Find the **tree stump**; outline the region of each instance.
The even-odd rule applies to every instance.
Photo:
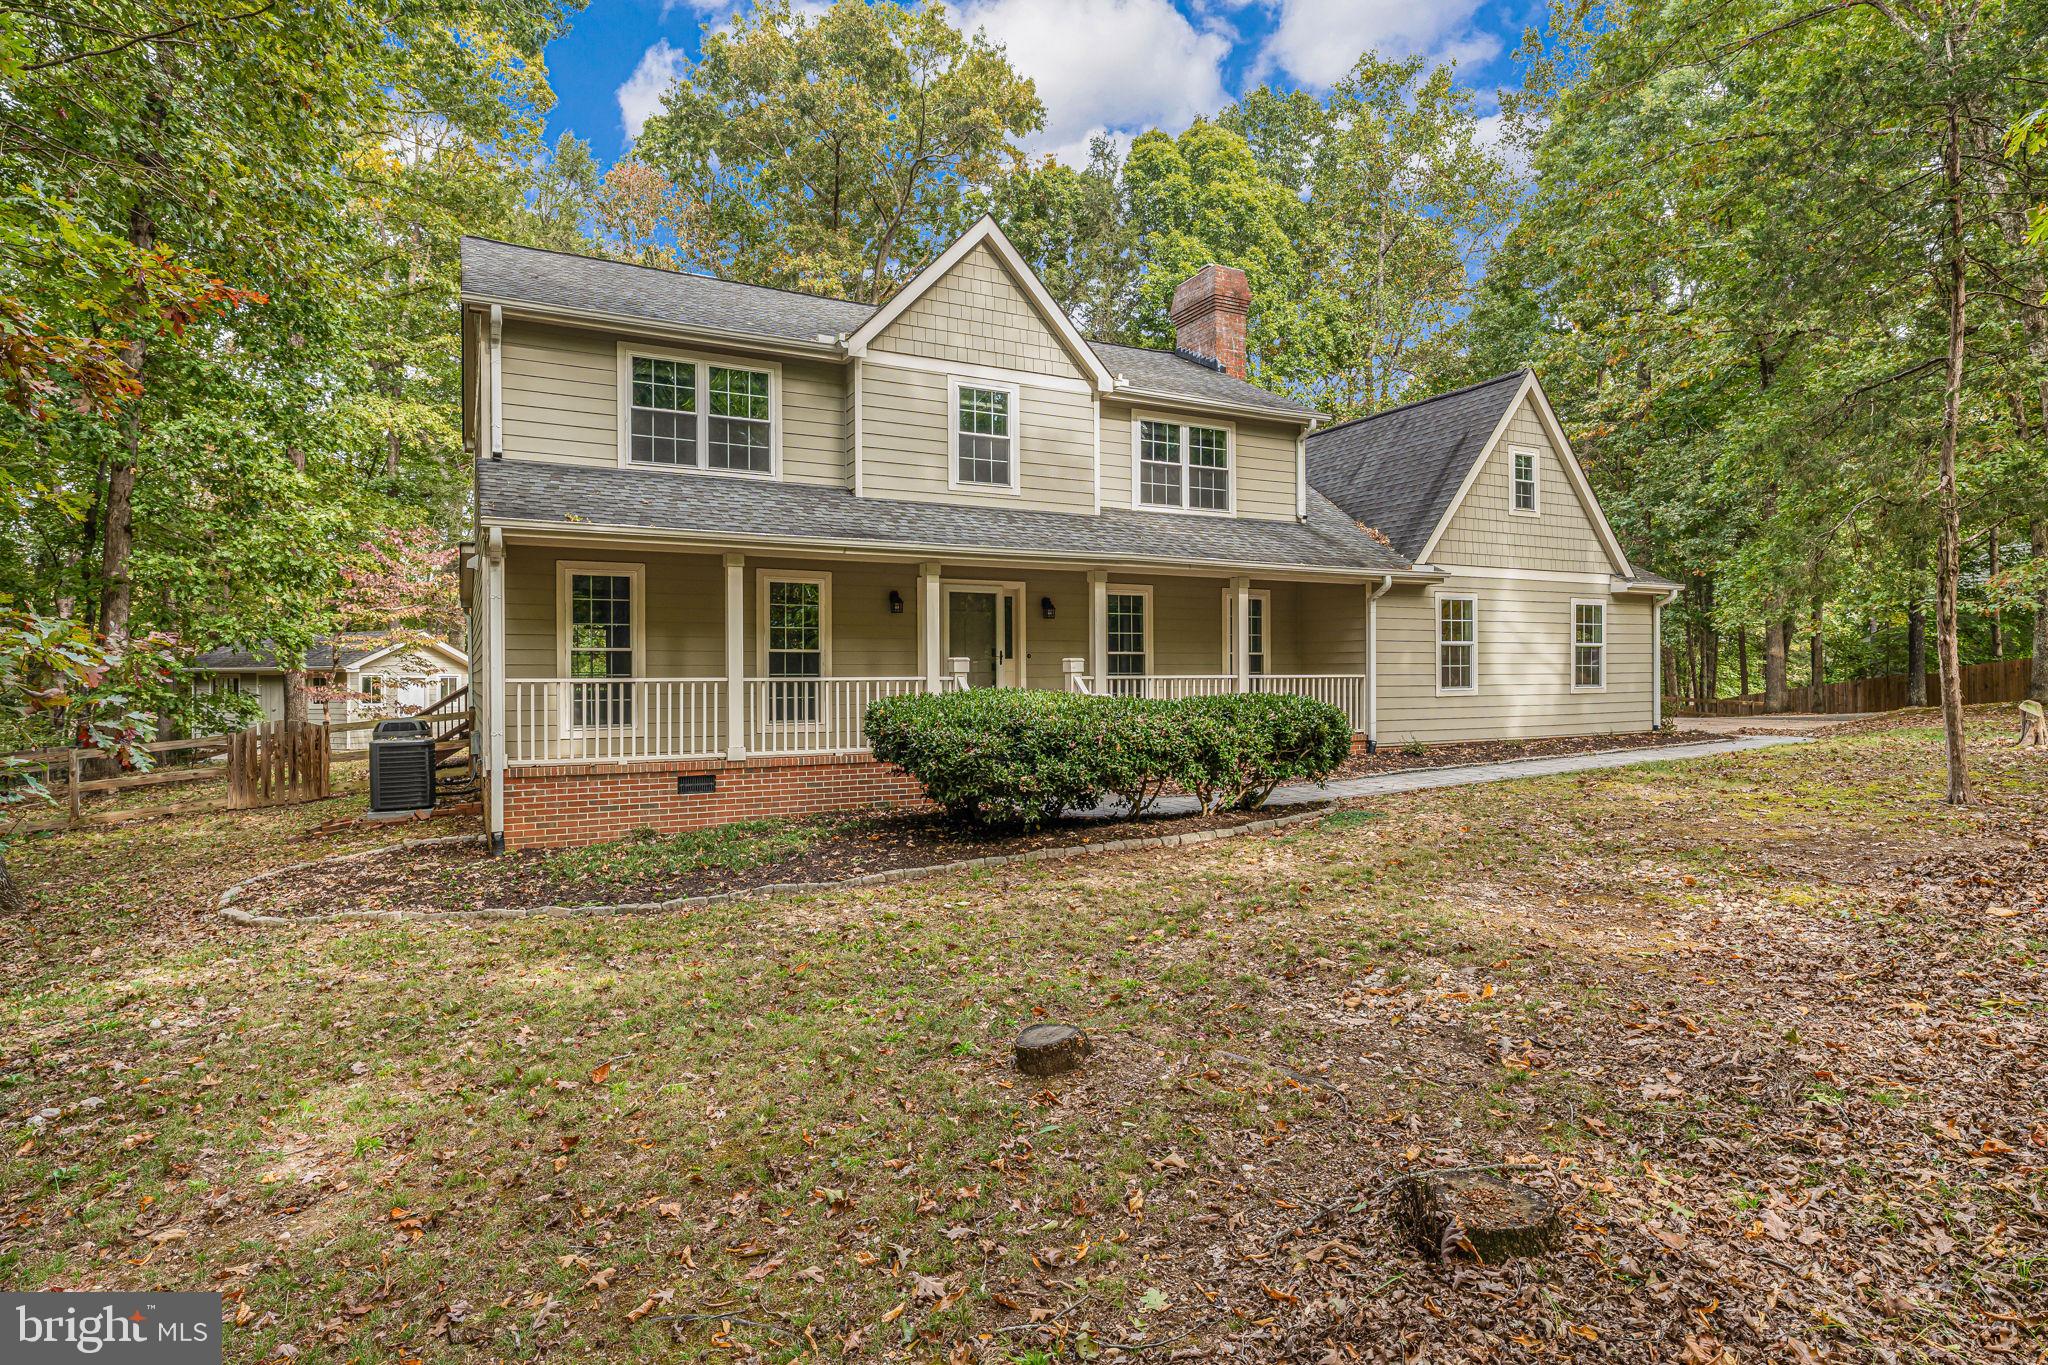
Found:
[[[1087,1034],[1076,1028],[1063,1024],[1041,1023],[1024,1028],[1015,1041],[1015,1053],[1018,1069],[1029,1075],[1043,1077],[1058,1075],[1076,1068],[1093,1049]]]
[[[1486,1174],[1431,1175],[1421,1171],[1397,1185],[1394,1217],[1419,1252],[1432,1260],[1463,1250],[1483,1263],[1495,1263],[1517,1256],[1537,1255],[1554,1246],[1563,1230],[1554,1202],[1541,1192]]]
[[[2021,730],[2015,742],[2015,747],[2030,748],[2048,747],[2048,709],[2039,701],[2027,700],[2019,704],[2022,721]]]

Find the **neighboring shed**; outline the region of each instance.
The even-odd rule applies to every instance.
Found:
[[[336,723],[385,715],[415,713],[469,684],[468,656],[460,649],[436,638],[413,632],[359,632],[320,638],[307,650],[306,669],[315,688],[365,696],[343,696],[331,702],[311,701],[308,710],[309,721]],[[225,647],[203,652],[191,661],[201,693],[243,693],[256,697],[267,720],[283,719],[285,671],[274,645],[267,642],[252,649]],[[363,734],[351,731],[336,738],[336,747],[360,747],[366,740]]]

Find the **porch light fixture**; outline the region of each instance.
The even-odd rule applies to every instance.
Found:
[[[1053,601],[1048,595],[1041,598],[1041,614],[1043,619],[1050,620],[1055,619],[1055,609]]]
[[[891,614],[902,614],[904,607],[904,601],[899,591],[891,588],[888,597],[889,610]]]

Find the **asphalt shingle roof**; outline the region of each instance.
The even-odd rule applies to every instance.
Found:
[[[465,297],[580,311],[671,326],[704,328],[780,341],[815,344],[857,331],[876,309],[867,304],[726,281],[711,277],[512,245],[484,238],[465,237],[462,242],[462,291]],[[1204,401],[1309,416],[1314,410],[1172,351],[1089,342],[1104,367],[1136,388]]]
[[[322,672],[348,668],[404,637],[382,632],[368,632],[319,637],[307,650],[305,668]],[[204,671],[247,671],[274,672],[283,671],[274,643],[266,641],[253,649],[225,647],[208,650],[194,657],[190,666]]]
[[[1311,433],[1307,441],[1309,483],[1359,523],[1374,527],[1389,538],[1395,550],[1410,560],[1419,555],[1528,373],[1516,372]]]
[[[1092,515],[857,497],[845,488],[609,467],[488,459],[477,463],[481,521],[580,524],[777,541],[824,541],[926,548],[1093,557],[1106,562],[1171,562],[1389,572],[1406,569],[1407,562],[1370,538],[1325,499],[1312,494],[1307,522],[1182,515],[1111,509]]]

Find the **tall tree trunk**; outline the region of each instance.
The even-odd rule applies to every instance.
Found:
[[[2030,528],[2032,555],[2036,561],[2041,585],[2037,593],[2032,634],[2032,661],[2029,698],[2048,704],[2048,514],[2034,518]]]
[[[1787,659],[1787,632],[1782,618],[1774,618],[1765,627],[1764,687],[1766,711],[1775,713],[1787,711],[1789,704],[1789,696],[1786,673]]]
[[[1956,477],[1956,458],[1960,421],[1960,398],[1964,372],[1966,309],[1966,250],[1962,173],[1962,111],[1954,97],[1947,104],[1947,132],[1942,155],[1948,215],[1945,271],[1946,277],[1948,335],[1938,485],[1940,531],[1937,555],[1937,654],[1940,666],[1943,721],[1948,771],[1947,802],[1956,805],[1970,805],[1971,795],[1965,756],[1958,636],[1960,569],[1960,511]]]
[[[1746,626],[1739,627],[1735,633],[1737,649],[1740,689],[1738,695],[1747,697],[1750,691],[1750,666]]]
[[[1912,707],[1924,707],[1928,705],[1928,694],[1926,684],[1927,661],[1926,648],[1926,615],[1924,603],[1917,599],[1908,607],[1907,622],[1907,706]]]
[[[304,668],[286,670],[284,677],[283,720],[289,725],[301,725],[307,723],[309,714],[308,677]]]
[[[1810,645],[1810,686],[1817,689],[1824,682],[1825,664],[1825,651],[1823,635],[1823,611],[1820,603],[1816,602],[1813,609]]]

